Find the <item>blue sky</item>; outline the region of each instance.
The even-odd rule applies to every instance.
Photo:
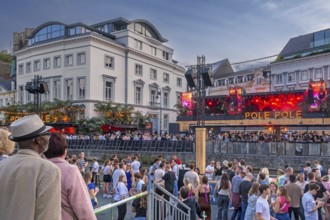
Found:
[[[227,58],[233,63],[278,54],[290,38],[320,30],[330,28],[330,1],[325,0],[205,0],[70,0],[10,0],[2,3],[0,10],[0,50],[9,48],[12,38],[12,32],[22,32],[26,26],[34,28],[48,21],[58,21],[68,24],[79,22],[87,24],[93,24],[119,17],[123,17],[129,20],[140,19],[145,19],[152,23],[169,42],[165,43],[174,49],[174,59],[178,60],[181,65],[187,65],[196,64],[197,55],[205,55],[207,64]]]

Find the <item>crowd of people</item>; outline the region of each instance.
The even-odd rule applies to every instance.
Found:
[[[216,201],[218,208],[216,216],[218,220],[228,219],[228,210],[233,209],[231,220],[290,219],[293,214],[294,219],[311,220],[317,219],[322,220],[330,217],[330,171],[323,168],[319,161],[307,161],[304,169],[294,172],[293,167],[287,166],[277,170],[277,176],[273,179],[266,166],[257,172],[244,160],[236,159],[232,161],[211,161],[205,168],[205,173],[201,174],[200,169],[193,164],[189,164],[189,171],[185,172],[182,180],[183,186],[179,188],[179,170],[183,168],[182,161],[174,154],[167,162],[161,154],[150,164],[142,164],[138,154],[130,155],[120,158],[117,154],[104,161],[103,167],[98,164],[97,158],[93,158],[90,165],[83,151],[77,156],[67,154],[68,143],[65,136],[59,133],[49,133],[50,127],[45,125],[38,115],[30,115],[14,121],[10,126],[10,132],[5,129],[0,129],[0,188],[1,200],[6,202],[0,202],[0,219],[96,219],[93,209],[98,205],[97,194],[102,192],[104,199],[112,198],[115,203],[134,195],[153,189],[152,184],[156,184],[164,189],[156,188],[155,193],[170,203],[172,195],[182,201],[177,203],[177,208],[184,212],[188,212],[182,203],[189,207],[191,219],[203,218],[210,219],[212,215],[211,200]],[[135,219],[146,219],[148,207],[147,196],[134,199],[131,210],[136,213]],[[127,212],[127,203],[117,206],[119,220],[124,220]],[[95,181],[101,172],[104,188],[99,190]],[[13,155],[15,142],[18,147],[17,153]],[[166,213],[173,209],[156,209]],[[215,183],[215,187],[211,187],[211,183]]]
[[[212,130],[209,130],[208,134],[208,140],[224,142],[251,141],[255,141],[274,142],[278,141],[289,142],[296,142],[319,143],[328,143],[330,140],[330,135],[324,132],[312,131],[282,131],[279,136],[278,136],[272,132],[267,131],[242,131],[212,132]],[[183,140],[194,141],[195,135],[191,133],[187,132],[182,134],[168,134],[166,131],[164,134],[160,135],[156,133],[151,133],[148,131],[118,131],[110,133],[97,135],[68,135],[70,134],[65,135],[67,140],[157,140],[161,141],[167,140],[176,141]]]

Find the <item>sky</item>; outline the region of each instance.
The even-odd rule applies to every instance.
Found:
[[[231,63],[246,61],[278,54],[289,40],[291,38],[320,30],[330,28],[330,0],[324,0],[28,0],[9,0],[1,3],[0,12],[0,50],[10,50],[13,32],[21,32],[27,27],[35,28],[48,21],[57,21],[69,24],[80,22],[90,25],[120,17],[130,20],[145,19],[154,25],[163,37],[169,41],[165,44],[174,49],[173,59],[177,60],[181,66],[193,65],[197,63],[197,56],[205,55],[206,63],[213,63],[228,58]],[[264,60],[270,62],[276,58]]]

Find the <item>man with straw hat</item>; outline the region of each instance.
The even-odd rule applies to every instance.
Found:
[[[61,220],[61,178],[59,168],[51,162],[41,157],[48,147],[51,127],[44,124],[38,115],[30,115],[19,119],[13,122],[10,126],[11,134],[8,138],[16,143],[19,149],[16,155],[9,157],[5,160],[1,161],[0,166],[0,193],[1,197],[0,208],[0,219],[31,220]]]

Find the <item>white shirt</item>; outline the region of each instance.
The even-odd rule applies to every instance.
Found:
[[[259,197],[256,204],[256,213],[261,213],[262,218],[266,220],[270,220],[270,214],[268,201],[260,196]]]
[[[141,164],[138,160],[134,160],[131,165],[132,169],[133,169],[134,173],[138,173],[139,171],[139,167],[140,169]]]
[[[214,171],[214,166],[210,165],[207,165],[206,170],[204,171],[206,171],[205,175],[207,176],[209,180],[212,180],[213,175]]]
[[[123,198],[127,198],[129,196],[127,187],[126,186],[123,182],[119,182],[117,187],[116,189],[116,193],[114,197],[114,201],[118,201],[122,200],[122,196]]]
[[[162,177],[165,175],[165,171],[162,169],[159,168],[155,171],[154,176],[154,182],[158,184],[162,185],[163,181]]]
[[[99,165],[97,161],[96,160],[93,164],[93,172],[94,172],[98,173],[99,169]]]
[[[116,188],[117,186],[118,180],[120,175],[124,175],[126,180],[126,175],[124,171],[121,169],[116,169],[113,174],[113,188]]]

